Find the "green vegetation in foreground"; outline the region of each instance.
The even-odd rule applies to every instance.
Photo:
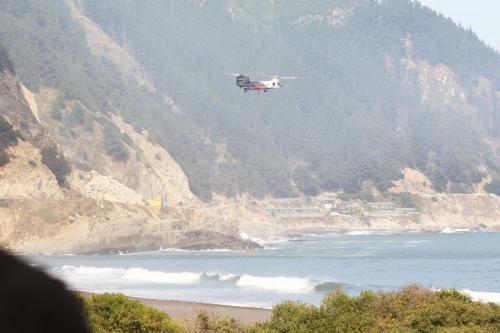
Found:
[[[485,304],[473,301],[467,296],[456,290],[445,290],[436,292],[416,286],[408,286],[397,292],[380,292],[366,291],[357,296],[350,296],[339,289],[326,296],[319,307],[298,302],[286,301],[275,306],[270,321],[249,326],[229,318],[213,318],[202,312],[195,321],[175,324],[169,316],[119,294],[95,295],[85,300],[87,314],[93,332],[174,332],[197,333],[213,332],[222,333],[304,333],[361,332],[500,332],[500,306],[492,303]]]
[[[167,314],[144,305],[138,301],[132,300],[121,294],[105,294],[101,295],[94,295],[84,299],[86,313],[92,332],[97,333],[142,332],[150,332],[167,333],[182,332],[174,322]]]

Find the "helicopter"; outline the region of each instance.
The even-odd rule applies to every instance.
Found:
[[[236,76],[236,85],[245,92],[249,90],[262,91],[266,92],[271,89],[278,89],[283,86],[280,82],[280,80],[293,79],[297,79],[297,77],[289,77],[273,75],[261,75],[263,76],[271,78],[271,80],[263,81],[251,81],[247,74],[229,73],[225,73],[228,75]]]

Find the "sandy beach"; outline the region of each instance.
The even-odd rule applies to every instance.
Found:
[[[199,312],[204,311],[212,315],[219,317],[230,317],[246,323],[252,323],[266,321],[271,317],[272,310],[266,309],[246,307],[201,303],[183,301],[165,300],[150,299],[135,297],[129,297],[130,299],[137,300],[146,305],[166,313],[175,320],[187,320],[195,318]],[[85,296],[89,296],[93,293],[83,292],[78,292]]]

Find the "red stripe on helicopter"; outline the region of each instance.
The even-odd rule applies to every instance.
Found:
[[[255,88],[258,89],[266,89],[267,87],[263,84],[259,82],[255,83]]]

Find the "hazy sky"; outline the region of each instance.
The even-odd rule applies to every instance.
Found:
[[[500,0],[420,0],[421,3],[433,9],[442,13],[446,16],[451,18],[456,22],[465,27],[471,27],[474,32],[487,44],[495,48],[500,51]]]

